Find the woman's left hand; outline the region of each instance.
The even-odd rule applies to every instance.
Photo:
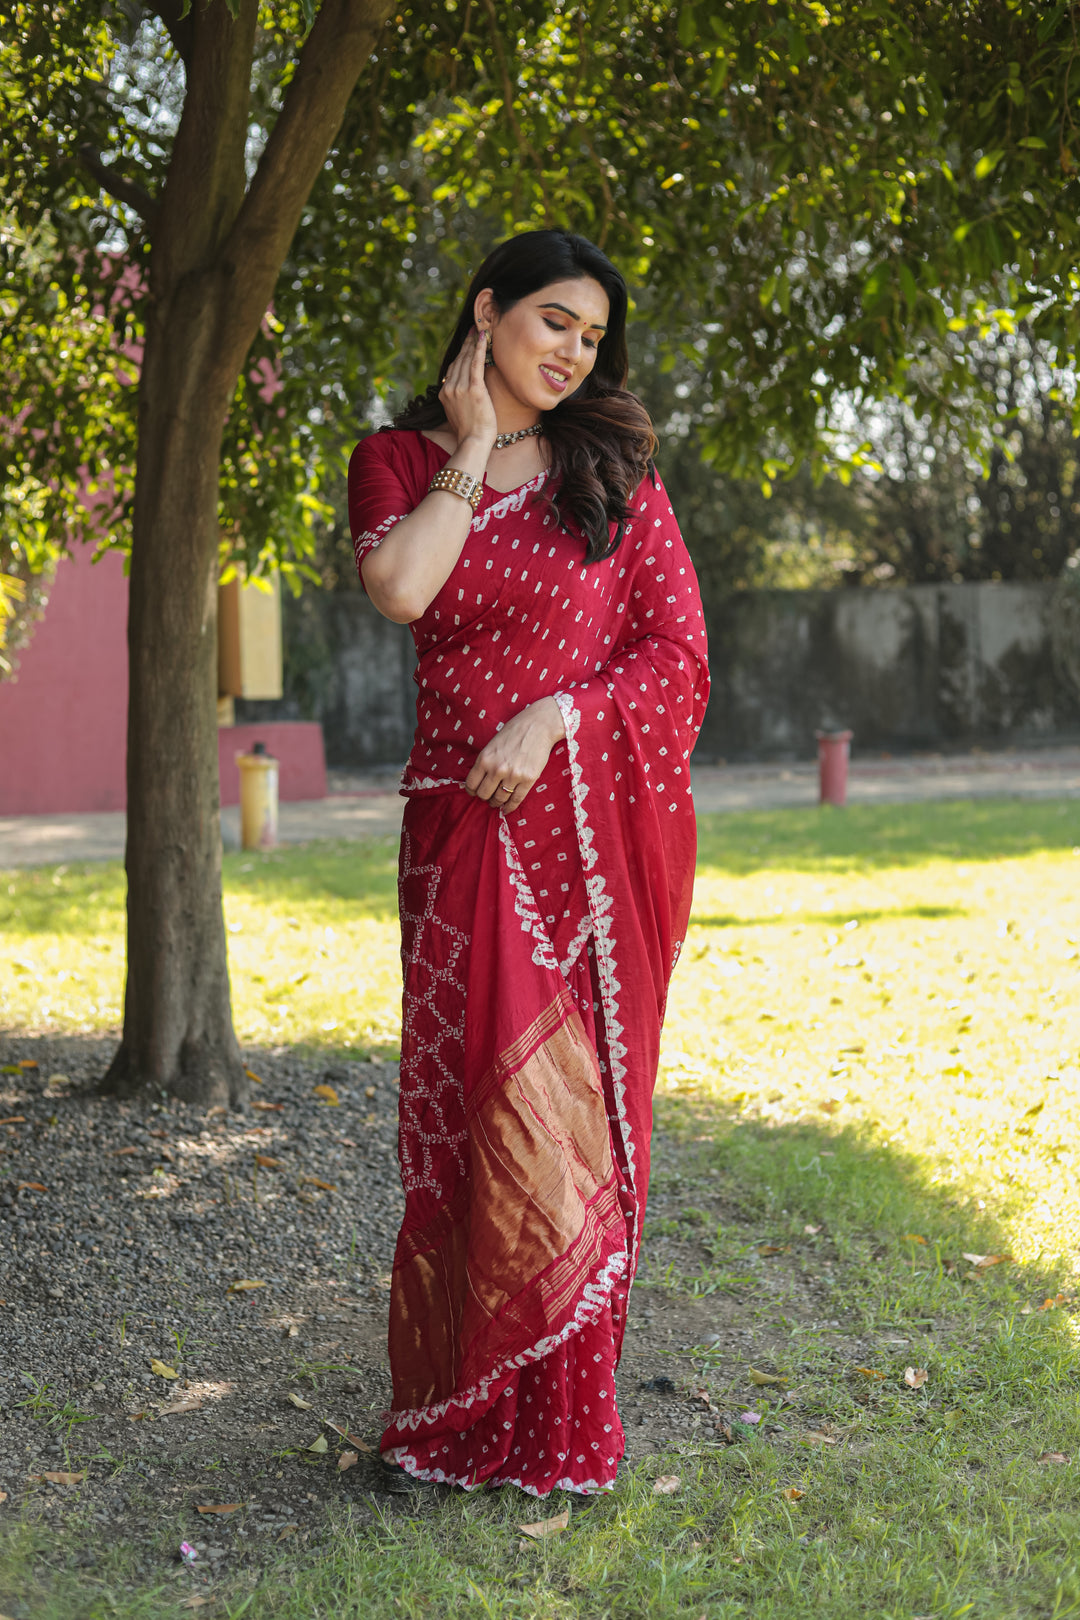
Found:
[[[467,792],[504,811],[517,809],[546,767],[552,748],[566,735],[562,713],[554,699],[549,697],[532,704],[509,720],[480,753],[464,784]]]

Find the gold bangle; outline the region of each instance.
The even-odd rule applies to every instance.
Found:
[[[428,487],[429,492],[442,490],[461,496],[469,503],[474,514],[478,509],[483,495],[483,481],[459,469],[445,467],[435,473]]]

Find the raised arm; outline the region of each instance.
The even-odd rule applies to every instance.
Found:
[[[361,576],[368,595],[378,611],[393,622],[408,623],[421,617],[451,574],[468,535],[473,512],[468,500],[444,489],[428,493],[412,511],[395,523],[378,545],[362,559]],[[447,466],[482,480],[497,434],[496,414],[484,379],[485,345],[483,334],[473,331],[449,369],[439,396],[450,430],[458,440]]]

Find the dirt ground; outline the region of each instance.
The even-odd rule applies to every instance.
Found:
[[[402,1204],[396,1159],[396,1069],[386,1064],[316,1065],[285,1051],[248,1052],[254,1107],[242,1117],[161,1101],[118,1103],[93,1094],[114,1043],[93,1038],[0,1038],[0,1494],[0,1520],[23,1516],[79,1537],[89,1566],[113,1535],[138,1545],[145,1570],[204,1590],[219,1572],[256,1568],[290,1538],[310,1549],[326,1531],[328,1507],[347,1498],[361,1516],[401,1509],[379,1491],[375,1450],[390,1392],[385,1336],[390,1263]],[[756,1396],[747,1368],[766,1369],[798,1320],[829,1332],[827,1238],[813,1239],[814,1256],[769,1247],[769,1234],[743,1222],[747,1266],[761,1276],[750,1305],[720,1291],[700,1298],[654,1285],[668,1267],[685,1278],[702,1272],[707,1255],[694,1235],[740,1219],[681,1169],[681,1149],[658,1133],[642,1281],[635,1286],[618,1390],[631,1465],[682,1442],[722,1444]]]

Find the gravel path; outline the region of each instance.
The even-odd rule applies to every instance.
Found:
[[[389,1271],[402,1205],[396,1158],[397,1068],[386,1063],[312,1064],[285,1049],[246,1055],[259,1079],[249,1113],[228,1115],[170,1102],[101,1100],[93,1092],[116,1043],[89,1037],[0,1036],[0,1529],[22,1517],[56,1532],[54,1557],[94,1565],[111,1538],[138,1550],[131,1578],[171,1580],[197,1594],[223,1575],[241,1581],[290,1548],[314,1550],[344,1504],[359,1523],[397,1509],[401,1499],[382,1497],[374,1457],[390,1390],[385,1341]],[[783,1252],[782,1263],[752,1259],[762,1271],[762,1292],[752,1312],[732,1298],[695,1299],[652,1289],[636,1290],[619,1382],[629,1462],[715,1431],[716,1410],[704,1402],[690,1347],[711,1344],[711,1366],[723,1380],[788,1337],[790,1320],[826,1312],[825,1292],[800,1257]],[[662,1235],[686,1199],[676,1148],[657,1137],[649,1260],[692,1270],[704,1259]],[[437,1511],[438,1494],[424,1495],[401,1511]],[[0,1607],[23,1620],[17,1603]],[[699,1185],[695,1202],[713,1202]]]

